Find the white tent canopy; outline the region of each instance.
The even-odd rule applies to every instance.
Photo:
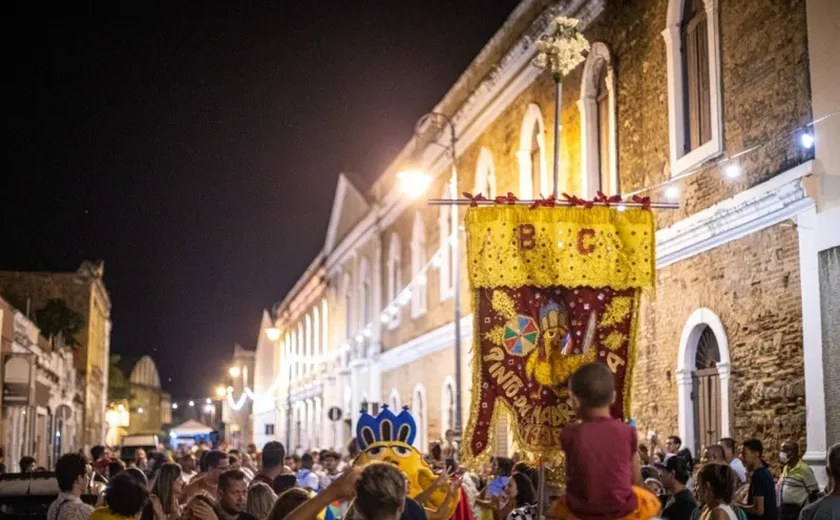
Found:
[[[179,436],[185,436],[206,435],[212,433],[213,429],[195,420],[190,419],[177,426],[170,429],[170,435]]]

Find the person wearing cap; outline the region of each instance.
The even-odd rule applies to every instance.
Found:
[[[670,520],[690,520],[693,512],[697,505],[691,490],[687,488],[690,472],[687,461],[680,456],[669,457],[662,466],[662,483],[671,496],[665,504],[661,517]]]

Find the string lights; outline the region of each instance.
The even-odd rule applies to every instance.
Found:
[[[840,114],[840,110],[825,115],[789,132],[779,134],[770,138],[763,142],[717,160],[704,163],[669,179],[622,195],[622,200],[641,194],[663,189],[664,198],[670,201],[678,200],[680,196],[679,181],[716,167],[720,167],[724,176],[731,180],[739,178],[743,172],[740,162],[742,157],[763,148],[781,138],[793,137],[804,150],[811,150],[816,142],[813,131],[815,125]],[[412,288],[418,290],[428,282],[427,272],[431,269],[438,269],[441,265],[445,250],[450,247],[456,238],[456,233],[452,233],[444,245],[437,250],[432,257],[379,313],[379,320],[384,324],[390,323],[395,319],[401,308],[412,301]],[[240,410],[248,398],[256,402],[271,402],[273,408],[276,397],[275,392],[281,378],[279,374],[267,389],[258,396],[247,386],[238,399],[234,399],[229,388],[227,396],[229,406],[235,410]],[[353,340],[359,345],[372,335],[374,322],[372,321],[361,328],[354,338],[344,341],[339,347],[338,351],[346,351],[352,348]],[[316,364],[330,357],[324,355],[306,358],[302,362],[312,362],[314,357]],[[618,211],[626,210],[625,205],[615,204]],[[288,359],[292,362],[300,358],[293,356]]]

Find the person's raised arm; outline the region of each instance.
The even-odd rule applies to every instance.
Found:
[[[424,506],[428,501],[436,490],[446,485],[452,474],[444,470],[433,483],[428,488],[424,490],[416,497],[413,498],[419,505]]]
[[[322,492],[316,495],[302,504],[288,515],[286,516],[285,520],[316,520],[321,511],[327,507],[334,501],[346,501],[351,499],[355,496],[356,484],[360,477],[360,473],[356,468],[349,468]]]

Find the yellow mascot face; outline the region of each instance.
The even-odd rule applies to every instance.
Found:
[[[385,404],[383,409],[375,418],[363,410],[356,429],[358,445],[362,451],[353,465],[361,468],[373,462],[384,462],[397,465],[408,478],[410,488],[408,496],[415,497],[433,484],[437,477],[419,451],[412,446],[416,436],[416,423],[406,407],[397,415],[390,411]],[[444,502],[447,492],[446,488],[440,488],[435,491],[427,504],[433,509],[437,509]]]

